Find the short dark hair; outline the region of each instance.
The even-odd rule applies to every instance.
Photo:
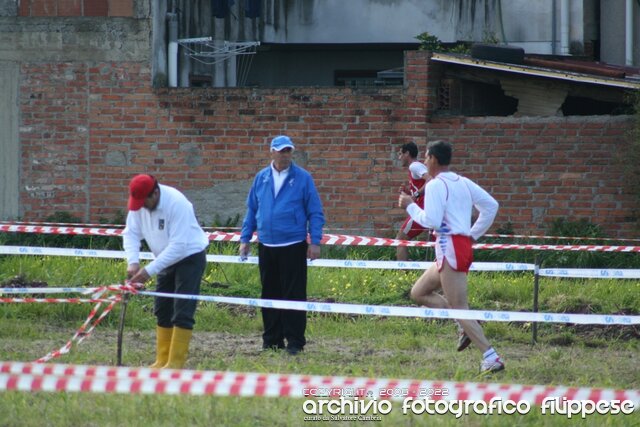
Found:
[[[427,148],[427,155],[433,155],[437,160],[439,165],[446,166],[450,164],[452,156],[452,145],[446,141],[440,140],[436,140],[428,143]]]
[[[418,149],[417,145],[413,142],[409,142],[402,145],[401,150],[402,153],[406,152],[410,152],[409,153],[412,158],[417,158],[418,154]]]

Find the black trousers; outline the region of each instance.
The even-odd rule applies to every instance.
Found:
[[[191,295],[199,295],[201,281],[206,265],[206,249],[198,253],[189,256],[161,271],[157,276],[157,292]],[[176,326],[186,329],[193,329],[195,322],[194,316],[197,304],[197,300],[160,297],[156,297],[154,307],[154,313],[157,318],[157,326],[168,328]]]
[[[281,247],[269,247],[259,243],[259,267],[262,286],[262,298],[267,299],[301,301],[306,301],[307,295],[307,242],[303,241],[292,245]],[[287,348],[297,348],[302,349],[306,343],[305,335],[306,325],[306,311],[262,308],[262,315],[264,328],[263,339],[263,347],[284,347],[284,339],[287,339]]]

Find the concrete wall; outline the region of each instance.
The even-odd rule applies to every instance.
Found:
[[[209,19],[212,15],[211,2],[207,0],[176,0],[177,7],[182,11],[180,37],[214,36],[235,40],[258,40],[269,43],[408,43],[415,42],[415,36],[426,31],[446,42],[454,42],[460,40],[481,40],[491,33],[501,34],[500,22],[505,26],[507,39],[517,41],[550,42],[552,8],[555,0],[542,0],[534,2],[526,0],[296,0],[262,0],[262,12],[259,18],[245,18],[244,1],[236,1],[226,16]],[[571,0],[572,13],[576,20],[576,31],[580,31],[582,0]]]
[[[519,0],[404,0],[310,0],[291,2],[274,0],[265,2],[265,12],[261,26],[261,40],[266,42],[291,43],[404,43],[415,41],[415,36],[426,31],[446,42],[455,42],[461,40],[480,41],[495,35],[501,40],[527,45],[532,53],[550,53],[553,32],[552,19],[555,5],[557,17],[560,12],[560,2],[552,0],[533,1]],[[572,0],[570,4],[572,20],[571,39],[582,42],[583,36],[583,0]],[[558,35],[560,19],[557,19]]]
[[[504,40],[513,45],[523,47],[527,53],[553,54],[552,53],[560,54],[561,9],[559,0],[544,0],[533,2],[502,2],[502,21],[504,28]],[[582,0],[570,0],[570,41],[583,45],[583,15]]]
[[[17,16],[18,10],[18,1],[16,0],[0,0],[0,16]]]
[[[56,62],[73,61],[148,61],[150,56],[150,32],[149,21],[145,19],[88,17],[80,19],[76,18],[16,18],[0,17],[0,59],[14,61]]]
[[[344,43],[413,42],[416,35],[428,30],[445,40],[453,39],[455,34],[456,2],[441,0],[420,1],[378,0],[373,1],[367,0],[312,0],[293,2],[274,0],[265,3],[263,23],[261,30],[261,39],[267,42],[282,43]]]

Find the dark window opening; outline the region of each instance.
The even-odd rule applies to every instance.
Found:
[[[612,102],[608,102],[584,97],[572,96],[568,96],[562,106],[561,109],[564,116],[579,115],[619,115],[634,114],[632,106],[628,104]]]
[[[506,116],[513,115],[517,110],[518,100],[505,95],[501,87],[497,85],[451,78],[443,78],[438,91],[438,112],[445,114],[471,116]]]
[[[334,70],[334,86],[352,87],[373,86],[376,84],[377,75],[377,71],[373,70]]]
[[[385,86],[396,85],[403,85],[404,81],[404,70],[403,66],[398,68],[395,68],[378,72],[377,75],[376,85]]]
[[[259,87],[322,86],[351,87],[369,87],[403,84],[397,76],[404,73],[400,67],[404,60],[404,51],[417,48],[410,44],[382,44],[378,43],[364,44],[294,44],[262,43],[253,57],[253,61],[246,80],[248,84]]]
[[[213,79],[211,75],[198,74],[190,73],[189,78],[190,87],[211,87]]]

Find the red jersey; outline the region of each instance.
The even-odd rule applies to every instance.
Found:
[[[426,179],[422,178],[428,171],[427,167],[422,163],[417,161],[413,161],[409,166],[409,186],[410,194],[413,194],[424,186],[426,182]],[[424,208],[424,194],[422,194],[414,201],[422,208]]]

